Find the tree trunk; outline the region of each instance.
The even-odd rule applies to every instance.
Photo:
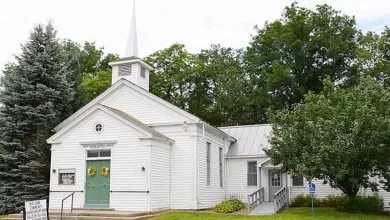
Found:
[[[354,184],[350,184],[343,182],[345,183],[337,184],[338,188],[340,188],[340,190],[349,197],[355,197],[357,194],[359,190],[359,187],[357,186],[352,185]]]

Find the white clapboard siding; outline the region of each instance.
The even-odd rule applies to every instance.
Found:
[[[156,143],[151,147],[151,178],[150,182],[151,188],[150,187],[151,207],[151,211],[156,211],[170,208],[169,200],[170,194],[170,145],[165,143]]]
[[[50,190],[55,191],[84,190],[84,185],[86,174],[86,151],[80,143],[85,142],[116,141],[111,150],[111,167],[110,182],[111,190],[116,191],[147,191],[147,175],[141,171],[141,167],[147,165],[147,152],[146,147],[141,144],[139,137],[144,137],[144,134],[126,124],[101,110],[97,110],[82,120],[66,134],[61,137],[61,143],[53,145],[52,156],[52,169],[67,169],[76,168],[76,176],[75,185],[70,186],[62,185],[58,185],[58,172],[51,174],[51,181]],[[120,195],[111,192],[110,207],[119,210],[137,209],[138,210],[147,210],[142,200],[146,200],[146,194],[134,195],[127,193]],[[50,193],[50,208],[59,208],[61,199],[65,196],[63,194],[62,193]],[[93,129],[96,122],[102,123],[104,127],[104,131],[100,134],[95,133]],[[75,197],[75,207],[83,206],[84,202],[84,195],[80,196]],[[129,199],[136,196],[138,200]]]
[[[197,133],[196,125],[189,125],[185,128],[181,125],[175,125],[155,126],[152,128],[174,140],[174,142],[170,148],[170,190],[169,201],[171,209],[196,209],[195,202],[195,190],[194,183],[196,183],[196,176],[194,175],[196,168],[194,157],[196,153],[196,140],[195,136]]]
[[[110,199],[110,208],[114,208],[115,210],[130,211],[144,211],[142,212],[148,211],[147,206],[148,208],[148,198],[147,200],[148,195],[145,193],[139,193],[133,192],[135,193],[112,193]]]
[[[171,147],[171,164],[170,168],[171,172],[170,191],[170,205],[172,209],[192,209],[194,208],[192,200],[194,191],[193,190],[193,182],[196,181],[193,174],[193,166],[194,168],[193,156],[195,152],[196,147],[193,138],[183,136],[177,137],[170,137],[176,141]]]
[[[227,161],[227,194],[229,198],[235,198],[239,199],[247,204],[247,196],[255,191],[259,188],[256,186],[248,186],[247,181],[247,172],[248,162],[253,161],[259,161],[257,162],[264,160],[261,158],[228,158]],[[259,182],[259,176],[258,179]]]
[[[131,65],[131,74],[127,75],[121,75],[120,77],[118,73],[119,69],[119,65],[113,67],[112,70],[112,84],[113,84],[123,78],[126,79],[140,87],[146,90],[149,90],[149,73],[147,69],[145,73],[145,78],[141,77],[140,72],[141,74],[141,68],[140,64],[136,63],[131,64],[126,64],[130,66]]]
[[[226,199],[226,177],[225,156],[228,150],[228,144],[224,141],[222,137],[214,134],[206,129],[205,134],[205,138],[202,136],[198,136],[197,140],[198,156],[198,195],[198,209],[211,208],[222,201]],[[219,160],[219,148],[223,149],[223,185],[224,186],[220,187]],[[207,185],[207,142],[211,143],[210,144],[210,155],[211,153],[210,162],[210,185]],[[201,132],[199,129],[199,134],[203,135]]]
[[[188,121],[189,119],[184,116],[176,111],[173,110],[143,94],[123,84],[114,92],[105,98],[100,103],[127,113],[132,116],[136,118],[146,124],[171,123]]]

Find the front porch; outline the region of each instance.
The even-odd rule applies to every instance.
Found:
[[[247,203],[248,205],[248,214],[254,215],[261,214],[271,214],[276,213],[283,209],[287,207],[289,203],[289,175],[281,171],[279,167],[272,166],[270,158],[263,161],[258,163],[257,162],[258,184],[257,183],[258,189],[254,192],[248,195]]]

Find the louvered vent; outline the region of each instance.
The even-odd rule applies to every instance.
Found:
[[[130,65],[121,65],[123,66],[119,66],[119,74],[117,75],[121,76],[126,75],[130,75],[132,71],[132,66]]]

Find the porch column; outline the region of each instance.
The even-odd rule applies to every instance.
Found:
[[[261,167],[262,166],[258,167],[257,172],[257,188],[260,188],[261,186]]]

